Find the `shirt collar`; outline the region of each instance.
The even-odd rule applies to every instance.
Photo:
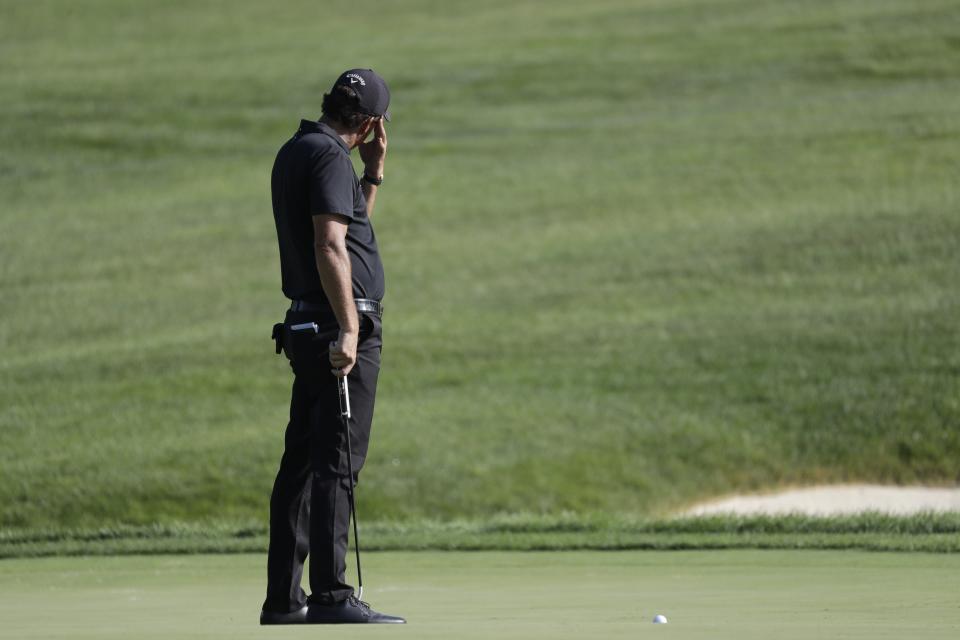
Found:
[[[300,125],[298,132],[302,134],[311,133],[322,133],[332,138],[349,154],[349,150],[346,144],[333,128],[324,123],[310,120],[302,119]]]

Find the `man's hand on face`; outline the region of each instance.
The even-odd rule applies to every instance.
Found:
[[[338,377],[344,377],[348,375],[356,362],[358,335],[354,333],[345,332],[341,331],[337,341],[330,344],[329,356],[333,374]]]
[[[373,133],[373,137],[368,140],[357,145],[360,157],[364,164],[366,174],[374,178],[377,178],[383,175],[384,164],[387,145],[387,139],[384,122],[384,119],[381,117],[376,119],[372,129]]]

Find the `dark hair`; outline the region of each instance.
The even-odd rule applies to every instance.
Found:
[[[346,85],[336,85],[329,94],[324,94],[321,108],[323,114],[337,121],[352,130],[358,129],[365,119],[373,116],[359,110],[359,98],[356,92],[350,87]]]

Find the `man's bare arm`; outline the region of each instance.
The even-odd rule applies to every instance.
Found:
[[[378,186],[370,183],[363,179],[361,182],[363,192],[366,202],[366,208],[368,217],[372,217],[373,211],[375,205],[376,195],[378,190]]]
[[[383,176],[385,158],[387,147],[387,137],[383,118],[378,118],[375,123],[373,129],[373,136],[369,141],[361,143],[358,146],[361,158],[364,163],[366,174],[373,178],[379,178]],[[372,217],[378,188],[365,180],[361,180],[362,189],[366,200],[368,217]]]
[[[314,246],[317,270],[325,293],[340,327],[340,334],[337,342],[330,345],[330,359],[334,374],[341,377],[347,375],[355,364],[359,329],[359,321],[353,295],[351,261],[346,247],[347,221],[343,216],[335,214],[321,214],[313,216],[314,236]]]

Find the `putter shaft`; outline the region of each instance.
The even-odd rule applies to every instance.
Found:
[[[340,400],[340,415],[345,433],[346,441],[348,469],[348,500],[353,523],[354,542],[356,557],[358,588],[358,599],[362,599],[363,589],[358,532],[354,493],[355,486],[352,459],[351,434],[349,422],[351,415],[348,381],[346,377],[342,377],[337,380]]]

